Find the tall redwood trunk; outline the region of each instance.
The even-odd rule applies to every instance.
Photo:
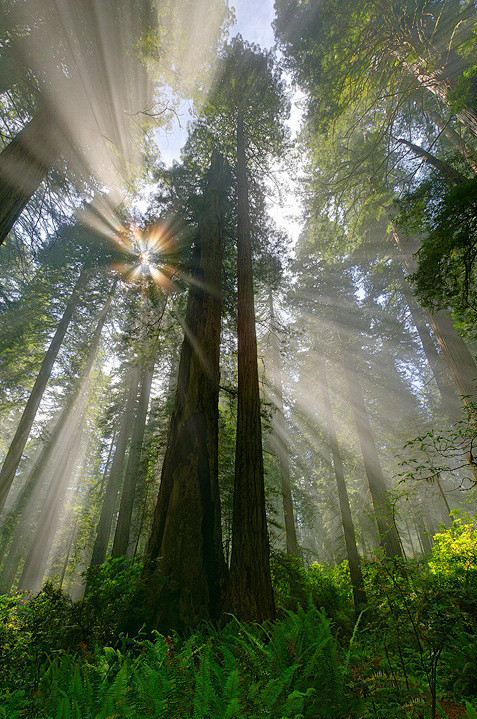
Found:
[[[2,244],[28,202],[60,155],[64,142],[60,128],[56,124],[50,112],[44,108],[36,112],[32,119],[21,131],[0,153],[0,244]]]
[[[131,440],[129,453],[119,510],[112,550],[112,557],[117,558],[126,555],[129,543],[130,531],[137,481],[138,481],[147,414],[154,369],[154,363],[152,362],[142,369],[141,374],[139,397]]]
[[[326,435],[331,449],[333,466],[337,487],[341,518],[345,540],[355,608],[357,613],[367,601],[360,559],[357,548],[356,539],[342,461],[331,404],[325,366],[323,362],[319,361],[320,382],[323,400],[323,416]]]
[[[438,352],[423,312],[412,293],[412,291],[403,274],[402,279],[402,291],[410,311],[413,323],[418,333],[426,358],[435,380],[444,406],[452,422],[459,420],[462,415],[462,408],[460,400],[450,379],[448,381],[448,369],[444,357]]]
[[[358,376],[354,369],[354,362],[346,343],[340,335],[341,344],[343,349],[343,366],[349,390],[349,396],[355,420],[360,446],[373,505],[381,547],[389,558],[402,557],[402,550],[391,507],[387,494],[386,486],[373,433],[371,427]]]
[[[286,424],[284,415],[279,330],[275,317],[272,293],[270,292],[269,297],[271,332],[270,330],[272,388],[271,389],[271,400],[275,408],[272,420],[272,427],[273,435],[272,444],[279,461],[285,530],[287,554],[296,558],[302,557],[298,544],[291,487]]]
[[[237,196],[238,304],[237,325],[238,347],[238,399],[232,532],[231,575],[232,600],[235,614],[241,619],[261,621],[275,617],[275,611],[269,559],[269,542],[266,516],[259,385],[257,360],[251,239],[248,197],[248,186],[243,116],[240,110],[237,117]]]
[[[26,405],[5,459],[0,475],[0,512],[4,506],[31,430],[34,420],[55,361],[74,312],[79,303],[81,292],[86,279],[86,272],[83,270],[77,282],[48,348]]]
[[[119,491],[124,468],[125,457],[134,419],[140,375],[140,371],[137,366],[130,369],[128,373],[128,388],[126,401],[121,418],[121,423],[117,438],[116,445],[102,504],[100,516],[96,531],[96,536],[93,548],[90,566],[95,566],[105,562],[107,555],[112,523],[117,497]]]
[[[477,377],[477,366],[465,343],[458,334],[447,313],[443,309],[435,313],[428,311],[428,319],[453,378],[458,392],[466,404],[472,403],[477,405],[477,385],[474,381]],[[416,243],[404,238],[393,225],[392,233],[407,269],[410,274],[414,273],[416,269],[416,264],[413,257],[418,248]]]
[[[199,224],[198,236],[194,249],[193,281],[190,285],[185,323],[185,334],[180,356],[177,386],[152,529],[146,548],[147,558],[140,595],[135,602],[141,605],[133,618],[126,620],[127,629],[132,629],[143,622],[162,631],[193,626],[203,619],[217,620],[221,614],[226,572],[222,546],[220,505],[218,481],[218,426],[219,362],[221,319],[221,280],[224,232],[224,164],[221,156],[214,151],[208,177],[204,200],[205,210]]]

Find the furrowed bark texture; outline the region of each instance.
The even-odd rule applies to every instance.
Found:
[[[355,612],[359,612],[360,608],[367,603],[367,596],[365,591],[360,559],[357,548],[355,532],[344,473],[343,465],[340,452],[330,398],[325,366],[323,362],[319,361],[320,382],[322,391],[325,428],[332,455],[333,466],[337,487],[340,511],[346,547],[355,608]]]
[[[248,199],[248,187],[243,116],[239,111],[237,123],[237,190],[238,200],[237,223],[238,273],[238,311],[237,324],[238,346],[238,399],[232,534],[231,583],[233,610],[240,619],[262,621],[274,617],[275,611],[269,559],[269,543],[266,517],[259,387],[255,322],[251,238]]]
[[[79,303],[82,289],[86,280],[86,274],[83,270],[78,280],[48,348],[18,426],[4,461],[0,476],[0,511],[3,509],[32,427],[39,406],[54,364],[75,310]]]
[[[349,390],[349,394],[356,425],[367,478],[375,515],[381,547],[388,558],[402,557],[402,550],[391,507],[387,494],[387,490],[375,441],[365,404],[358,376],[354,369],[352,356],[344,340],[340,337],[343,353],[343,366]]]
[[[185,324],[185,335],[181,350],[176,393],[152,529],[146,549],[147,561],[144,571],[140,613],[148,626],[164,631],[191,626],[206,618],[217,620],[221,614],[226,575],[222,546],[220,505],[218,481],[218,425],[219,361],[221,318],[221,277],[223,257],[224,219],[223,211],[224,173],[225,169],[222,157],[214,151],[204,198],[206,208],[199,224],[198,236],[194,251],[194,282],[190,285]]]

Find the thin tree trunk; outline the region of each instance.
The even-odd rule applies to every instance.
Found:
[[[177,388],[151,533],[146,548],[146,562],[140,601],[141,609],[127,626],[132,629],[135,622],[145,623],[162,631],[193,626],[203,619],[217,620],[221,613],[226,571],[223,555],[218,480],[218,415],[221,312],[221,277],[224,246],[224,161],[218,153],[213,152],[204,199],[205,211],[199,224],[198,236],[194,249],[193,281],[190,285],[185,323],[185,334],[180,356]]]
[[[460,184],[468,182],[468,178],[461,173],[446,162],[438,158],[421,147],[405,139],[401,138],[396,141],[406,146],[416,155],[424,159],[429,164],[436,168],[445,178],[454,183]]]
[[[95,538],[90,566],[94,566],[104,563],[106,559],[116,501],[122,478],[125,458],[128,442],[131,432],[137,398],[140,373],[138,367],[134,367],[129,370],[127,399],[122,416],[113,460],[111,466],[105,492]]]
[[[418,333],[426,358],[435,380],[444,406],[450,418],[453,423],[459,420],[462,415],[462,409],[460,400],[451,382],[446,382],[448,370],[447,364],[443,356],[439,354],[426,322],[425,316],[412,293],[410,287],[403,275],[402,288],[403,294],[408,305],[414,325]]]
[[[7,236],[28,202],[60,155],[64,142],[60,128],[55,123],[51,113],[47,109],[43,108],[36,113],[32,119],[22,130],[0,153],[0,245],[4,242]]]
[[[271,329],[270,333],[272,381],[271,400],[275,408],[272,420],[272,427],[273,433],[272,444],[279,461],[286,542],[287,553],[292,557],[300,558],[301,554],[298,544],[294,514],[293,500],[291,490],[290,473],[287,440],[287,430],[284,415],[279,330],[274,311],[273,298],[271,290],[269,294],[270,318]]]
[[[151,363],[142,369],[141,376],[139,397],[126,470],[112,550],[111,557],[116,558],[126,555],[128,548],[133,507],[140,466],[141,456],[148,408],[154,369],[155,364]]]
[[[82,289],[86,280],[86,272],[83,270],[76,284],[44,358],[30,395],[5,459],[0,475],[0,511],[3,509],[32,427],[40,403],[54,364],[75,310],[79,303]]]
[[[65,406],[54,424],[52,432],[33,467],[28,478],[5,521],[11,521],[15,526],[29,505],[38,483],[50,459],[53,452],[58,446],[59,440],[68,419],[89,376],[97,353],[102,332],[107,315],[111,306],[113,294],[116,285],[116,281],[111,288],[110,296],[97,317],[95,330],[89,344],[84,365],[72,391],[66,400]],[[9,591],[24,549],[29,543],[27,537],[31,532],[16,529],[8,555],[4,563],[2,574],[1,586],[5,592]]]
[[[398,533],[395,524],[392,509],[388,499],[386,485],[382,470],[361,387],[358,376],[353,367],[353,360],[343,338],[339,335],[343,351],[343,366],[349,390],[349,394],[354,416],[368,483],[373,505],[381,545],[385,553],[390,558],[403,556]]]
[[[74,433],[72,438],[69,431],[65,431],[61,446],[66,448],[57,466],[54,467],[51,479],[45,499],[43,503],[19,582],[18,589],[36,592],[40,590],[59,521],[59,511],[63,503],[68,486],[68,480],[71,476],[81,443],[84,429],[84,421],[85,415],[84,408],[78,407],[71,417],[73,421]]]
[[[422,513],[418,510],[416,510],[414,515],[415,521],[415,525],[419,536],[419,540],[422,548],[423,554],[428,557],[431,554],[432,550],[431,542],[428,533],[424,524]]]
[[[237,192],[238,306],[237,325],[238,347],[238,398],[232,536],[231,571],[231,586],[234,611],[239,619],[261,621],[275,617],[274,599],[270,573],[269,542],[266,516],[260,404],[255,323],[252,256],[248,196],[248,186],[243,115],[239,110],[237,120]]]
[[[429,323],[435,335],[459,393],[465,404],[477,404],[477,387],[474,381],[477,377],[477,367],[467,347],[456,331],[452,322],[444,310],[440,310],[435,313],[427,312]],[[408,272],[412,275],[416,270],[416,264],[413,258],[418,249],[416,243],[406,240],[399,232],[396,227],[392,225],[392,233]]]
[[[319,361],[320,382],[323,400],[323,416],[326,435],[331,449],[333,465],[337,487],[341,518],[345,541],[356,613],[367,603],[367,599],[361,567],[360,559],[357,548],[355,532],[344,473],[343,465],[340,452],[330,398],[325,366],[323,362]]]
[[[445,121],[437,112],[430,111],[426,111],[431,121],[435,123],[446,136],[449,140],[458,150],[472,169],[477,173],[477,156],[476,152],[454,129],[450,124],[449,121]]]

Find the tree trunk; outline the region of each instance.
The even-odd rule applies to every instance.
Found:
[[[370,424],[358,375],[354,370],[352,357],[343,338],[339,335],[343,351],[343,366],[349,390],[349,396],[352,407],[367,478],[377,524],[380,542],[386,556],[391,558],[403,556],[398,533],[395,524],[392,509],[388,499],[386,486],[373,433]]]
[[[137,399],[140,372],[138,366],[129,369],[127,399],[121,419],[121,424],[117,438],[117,442],[105,492],[95,538],[90,566],[94,566],[104,563],[106,559],[116,501],[122,478],[127,447],[132,427]]]
[[[453,183],[461,184],[469,181],[469,179],[446,162],[438,158],[421,147],[405,139],[397,139],[397,142],[406,146],[417,156],[423,158],[426,162],[434,167],[448,180]]]
[[[270,358],[272,385],[270,398],[275,408],[272,420],[272,429],[273,433],[272,444],[274,450],[279,461],[285,530],[287,554],[298,559],[302,556],[298,545],[291,488],[288,449],[287,432],[283,408],[283,395],[281,365],[279,329],[275,319],[272,292],[269,296],[271,330],[270,331],[270,341],[271,349]]]
[[[458,396],[451,382],[447,381],[448,369],[447,364],[443,356],[439,354],[426,322],[425,316],[412,293],[412,292],[403,274],[402,279],[402,289],[404,297],[408,305],[414,325],[418,333],[426,358],[435,380],[444,406],[450,418],[453,423],[459,420],[462,415],[462,407]]]
[[[65,430],[60,437],[63,454],[57,464],[52,469],[52,475],[46,496],[44,500],[18,585],[18,589],[22,591],[30,591],[36,593],[40,590],[59,521],[59,515],[74,467],[81,444],[84,427],[85,412],[83,406],[78,406],[71,416],[71,426]]]
[[[233,608],[239,619],[261,621],[275,617],[275,611],[269,559],[269,542],[266,517],[262,441],[255,319],[251,239],[248,197],[248,186],[243,116],[239,110],[237,120],[237,193],[238,307],[237,324],[238,346],[238,399],[232,532],[231,583]]]
[[[429,71],[425,69],[423,60],[408,62],[405,58],[403,51],[395,48],[392,52],[406,70],[415,77],[418,83],[433,94],[449,108],[451,104],[450,98],[453,86],[450,80],[442,76],[439,71]],[[466,126],[473,135],[477,137],[477,114],[473,108],[465,107],[455,114],[461,123]]]
[[[458,392],[466,404],[472,403],[477,405],[477,387],[474,381],[477,377],[477,368],[473,358],[464,342],[457,333],[452,322],[444,310],[440,310],[436,313],[428,312],[428,319],[453,378]],[[416,243],[406,240],[393,225],[392,230],[393,237],[402,256],[405,265],[409,273],[413,274],[416,270],[416,264],[413,258],[418,249]]]
[[[325,367],[322,361],[319,361],[320,382],[323,400],[323,416],[325,430],[332,454],[332,459],[337,487],[341,519],[345,540],[355,608],[357,614],[361,607],[367,603],[367,597],[365,592],[360,560],[357,548],[355,532],[341,457],[332,410]]]
[[[221,614],[226,572],[222,546],[219,488],[218,483],[218,415],[221,312],[221,277],[224,246],[224,161],[218,153],[213,152],[204,200],[205,210],[199,224],[198,236],[194,249],[193,280],[190,285],[185,324],[185,333],[180,356],[177,387],[152,528],[146,549],[147,558],[140,595],[140,611],[127,623],[130,630],[145,620],[148,626],[165,631],[193,626],[203,619],[217,620]]]
[[[0,245],[4,242],[7,236],[28,202],[60,155],[62,146],[64,142],[60,128],[56,124],[51,113],[47,109],[43,108],[36,113],[33,118],[21,131],[0,153]]]
[[[86,272],[83,270],[77,282],[44,358],[30,395],[5,459],[0,475],[0,511],[3,509],[32,427],[34,420],[55,361],[74,312],[80,300],[80,294],[86,279]]]
[[[126,470],[112,551],[112,557],[117,558],[126,555],[128,548],[132,515],[137,482],[139,474],[142,449],[154,367],[153,362],[141,370],[140,391]]]
[[[432,122],[436,124],[439,129],[444,133],[449,140],[457,149],[472,169],[477,173],[477,156],[474,150],[454,129],[450,124],[449,121],[445,121],[437,112],[427,111],[426,112]]]

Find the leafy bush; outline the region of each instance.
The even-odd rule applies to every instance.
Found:
[[[348,565],[346,561],[335,567],[314,563],[308,568],[303,567],[300,561],[282,553],[275,553],[272,557],[272,575],[276,601],[278,611],[289,610],[296,611],[300,607],[305,608],[312,605],[325,610],[327,616],[340,626],[351,632],[354,612]]]
[[[35,696],[22,700],[20,693],[12,694],[2,708],[8,717],[14,717],[20,702],[26,715],[55,719],[110,719],[137,719],[144,717],[171,719],[250,719],[333,719],[351,714],[352,704],[346,693],[334,638],[324,613],[313,608],[307,611],[290,612],[278,623],[261,625],[245,624],[233,620],[219,632],[208,627],[186,639],[164,637],[157,633],[153,640],[125,641],[121,650],[105,647],[80,655],[62,652],[43,666]]]

